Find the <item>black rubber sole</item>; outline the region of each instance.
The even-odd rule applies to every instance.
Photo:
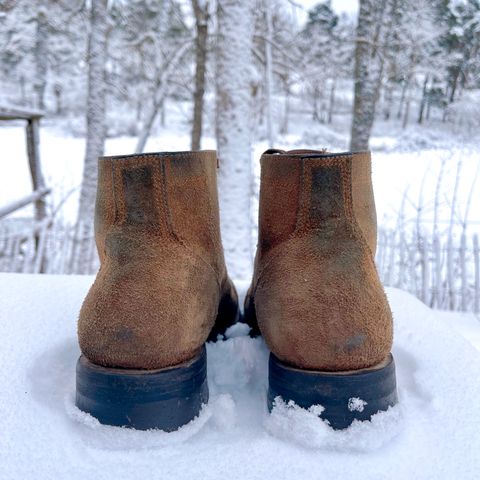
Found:
[[[303,370],[288,366],[270,353],[269,370],[268,407],[271,412],[276,397],[281,397],[285,402],[292,401],[299,406],[307,409],[313,405],[322,405],[325,410],[321,413],[321,418],[327,420],[333,429],[346,429],[355,419],[361,421],[370,420],[371,416],[380,411],[384,411],[398,402],[394,360],[392,355],[380,366],[353,372],[335,373]]]
[[[209,395],[207,379],[207,363],[205,345],[199,354],[193,359],[178,366],[156,370],[139,370],[101,367],[92,363],[82,355],[77,362],[76,373],[76,406],[99,420],[102,424],[134,428],[139,430],[156,429],[173,432],[199,415],[202,405],[208,402]]]

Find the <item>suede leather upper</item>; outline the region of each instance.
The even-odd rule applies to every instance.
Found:
[[[193,357],[213,330],[224,328],[235,321],[237,310],[237,298],[235,290],[227,275],[220,235],[216,175],[217,162],[215,151],[159,153],[100,158],[95,222],[96,240],[101,263],[100,270],[82,306],[78,324],[79,343],[83,354],[92,362],[103,366],[145,369],[158,369],[178,364]]]
[[[262,157],[259,222],[259,240],[253,282],[246,299],[246,316],[252,326],[257,320],[259,329],[271,351],[284,362],[298,368],[328,371],[344,371],[371,367],[383,361],[390,351],[392,342],[392,318],[390,309],[375,267],[373,257],[376,247],[376,219],[371,180],[371,162],[369,153],[349,154],[332,154],[324,152],[302,151],[298,152],[265,153]]]

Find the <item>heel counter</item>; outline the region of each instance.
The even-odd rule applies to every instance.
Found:
[[[117,246],[116,255],[113,259],[108,246],[112,240],[109,235],[107,239],[107,256],[81,307],[78,323],[78,335],[81,351],[91,362],[105,366],[131,368],[163,368],[189,359],[206,340],[215,320],[220,294],[217,278],[213,270],[202,261],[191,254],[180,245],[169,245],[161,251],[150,248],[145,240],[141,242],[141,249],[134,250],[135,243],[130,237],[127,249],[116,237]]]
[[[351,228],[347,228],[342,235],[332,234],[329,241],[315,233],[293,239],[281,245],[275,253],[275,258],[266,263],[260,275],[255,293],[255,305],[259,326],[272,352],[286,363],[302,368],[325,370],[346,370],[370,367],[383,360],[390,351],[392,343],[393,327],[391,311],[372,258],[371,252],[363,238]]]

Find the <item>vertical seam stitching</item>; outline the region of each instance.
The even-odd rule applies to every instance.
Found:
[[[161,192],[162,200],[165,211],[165,218],[166,222],[167,230],[171,237],[179,241],[180,240],[175,233],[171,213],[168,202],[167,193],[167,185],[166,164],[167,158],[163,158],[161,161]]]
[[[352,156],[346,156],[345,160],[341,166],[342,172],[343,193],[345,208],[345,213],[347,217],[350,221],[354,221],[353,209],[352,178],[352,166],[351,164]]]
[[[116,225],[118,221],[118,209],[117,200],[116,175],[116,166],[115,162],[111,162],[112,172],[112,197],[114,209],[114,224]]]
[[[301,224],[302,220],[304,205],[304,199],[305,195],[303,193],[304,188],[305,170],[305,161],[302,157],[301,162],[300,178],[299,185],[299,189],[297,207],[295,228],[292,233],[296,233],[300,230],[302,226]]]

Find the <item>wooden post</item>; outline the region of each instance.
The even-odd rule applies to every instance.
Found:
[[[40,163],[39,146],[39,118],[33,117],[28,119],[27,124],[26,131],[27,151],[31,178],[34,192],[45,189],[45,183],[41,169]],[[40,221],[46,217],[46,205],[44,197],[42,196],[35,201],[35,220]]]
[[[32,117],[27,120],[26,133],[27,151],[29,166],[33,189],[35,191],[45,189],[45,183],[40,164],[39,143],[39,117]],[[43,237],[36,233],[35,238],[36,254],[39,259],[34,268],[35,273],[44,273],[46,267],[43,254],[45,230]],[[34,204],[35,212],[35,221],[40,222],[47,216],[45,197],[43,196],[37,199]]]

